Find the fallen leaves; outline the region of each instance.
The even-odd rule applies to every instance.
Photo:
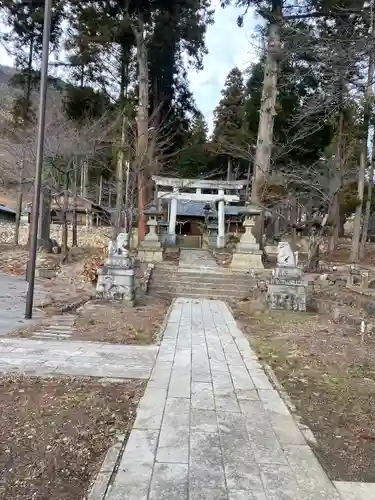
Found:
[[[147,296],[138,300],[137,307],[131,307],[124,303],[106,302],[105,303],[96,301],[88,302],[81,310],[75,324],[75,330],[72,334],[72,339],[79,340],[86,340],[124,344],[148,344],[153,342],[160,329],[169,306],[169,302],[155,297]]]
[[[0,429],[0,462],[3,466],[0,470],[0,499],[22,500],[36,498],[40,500],[81,500],[85,496],[90,480],[98,470],[106,452],[116,435],[128,433],[135,416],[135,409],[144,389],[144,384],[140,381],[128,380],[124,383],[110,384],[101,383],[96,380],[64,377],[45,379],[18,376],[0,377],[0,413],[2,417],[2,425]]]

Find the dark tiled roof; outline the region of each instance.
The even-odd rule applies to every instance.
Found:
[[[190,201],[184,202],[178,199],[177,210],[177,215],[189,217],[205,217],[204,209],[207,204],[206,202],[200,202]],[[215,215],[217,211],[213,208],[209,214]]]
[[[178,199],[177,211],[177,215],[181,216],[194,217],[204,217],[205,215],[204,209],[208,202],[196,202],[192,201],[184,202]],[[225,214],[235,216],[239,215],[239,211],[241,207],[233,205],[225,205]],[[217,217],[217,212],[214,206],[210,205],[212,209],[208,214],[212,216]]]
[[[5,213],[16,215],[16,211],[4,205],[0,204],[0,212]]]

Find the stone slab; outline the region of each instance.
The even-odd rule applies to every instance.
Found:
[[[186,299],[180,298],[173,305],[166,329],[169,333],[162,341],[160,350],[161,356],[156,363],[146,390],[138,408],[136,420],[112,487],[106,500],[286,500],[339,500],[338,493],[319,464],[314,454],[305,441],[286,405],[272,385],[225,304],[219,301]],[[340,500],[357,500],[356,496]],[[101,362],[94,358],[99,370]],[[200,379],[210,374],[210,380]]]
[[[120,378],[120,379],[135,378],[148,379],[154,364],[158,348],[154,346],[136,346],[120,345],[114,346],[92,342],[71,341],[65,340],[62,346],[61,341],[8,338],[2,338],[0,342],[0,365],[4,373],[17,370],[26,373],[58,373],[63,375]],[[103,362],[103,358],[107,358],[107,362]]]

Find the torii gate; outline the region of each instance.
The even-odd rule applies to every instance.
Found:
[[[226,191],[237,190],[242,189],[248,182],[243,180],[237,181],[225,181],[207,180],[189,179],[169,178],[158,176],[152,176],[152,180],[155,182],[156,186],[172,187],[172,191],[167,191],[157,190],[157,198],[170,199],[169,222],[168,235],[167,239],[168,243],[172,245],[176,243],[176,234],[175,230],[177,214],[177,206],[178,200],[212,202],[218,202],[218,226],[217,247],[221,248],[225,247],[225,221],[224,202],[238,202],[240,199],[238,195],[232,194],[226,194]],[[208,194],[202,193],[202,189],[217,190],[217,194]],[[195,189],[195,193],[183,192],[186,189]]]

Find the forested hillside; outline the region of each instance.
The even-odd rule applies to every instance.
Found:
[[[320,224],[330,235],[330,247],[335,248],[346,217],[356,212],[352,259],[358,259],[371,207],[373,170],[369,147],[372,143],[373,125],[374,26],[372,2],[348,0],[308,0],[301,2],[254,0],[225,1],[219,8],[230,8],[234,3],[246,17],[248,8],[256,11],[259,27],[257,31],[258,61],[242,73],[237,67],[230,70],[217,108],[212,136],[208,137],[207,123],[197,107],[189,87],[188,67],[201,68],[206,51],[205,34],[214,17],[210,0],[126,0],[122,2],[82,0],[54,0],[52,15],[50,81],[47,118],[46,155],[43,175],[45,184],[55,190],[70,189],[103,204],[116,203],[118,213],[136,208],[141,239],[145,229],[143,208],[151,199],[151,175],[155,173],[189,177],[249,178],[252,182],[251,201],[269,207],[291,206],[297,218],[312,219],[319,213]],[[3,22],[7,29],[2,41],[14,58],[16,70],[2,87],[2,182],[18,187],[20,201],[21,186],[32,186],[43,23],[43,1],[4,0],[0,3]],[[241,29],[242,17],[227,30]]]

